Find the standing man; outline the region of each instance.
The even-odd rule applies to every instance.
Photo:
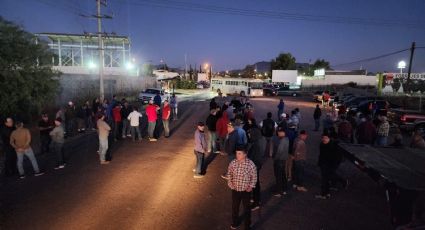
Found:
[[[285,171],[284,171],[286,166],[286,162],[289,156],[289,141],[285,134],[285,130],[279,128],[277,132],[277,136],[273,137],[272,141],[273,151],[273,159],[274,173],[276,181],[276,190],[274,196],[279,197],[286,195],[287,185],[287,179]]]
[[[281,116],[284,112],[285,103],[284,103],[283,99],[280,99],[280,101],[277,107],[278,109],[278,113],[277,113],[279,121],[281,118]]]
[[[24,170],[23,165],[24,156],[27,156],[31,162],[35,173],[34,175],[37,176],[43,175],[45,173],[40,173],[39,167],[33,151],[30,145],[31,141],[31,135],[28,129],[23,127],[23,123],[17,120],[16,125],[16,129],[11,133],[10,140],[10,144],[15,150],[17,154],[17,165],[21,180],[25,178],[25,174]]]
[[[205,136],[204,131],[205,126],[203,122],[198,122],[196,132],[195,130],[194,138],[195,140],[194,153],[196,157],[196,165],[194,171],[194,178],[201,178],[205,175],[203,175],[204,160],[205,154],[208,150],[207,148],[207,144]]]
[[[114,140],[117,140],[120,136],[120,135],[119,131],[122,119],[121,114],[121,105],[118,103],[116,103],[114,108],[113,109],[112,113],[113,113],[114,126],[113,129],[113,136]]]
[[[315,127],[314,131],[318,131],[320,127],[320,121],[322,114],[322,112],[320,108],[319,104],[317,104],[315,109],[314,112],[313,116],[315,123]]]
[[[178,105],[177,98],[173,92],[171,99],[170,100],[170,106],[172,110],[172,114],[173,120],[177,120],[178,118],[177,119],[178,109]]]
[[[229,163],[236,158],[236,151],[238,144],[238,139],[239,139],[237,130],[235,128],[235,122],[229,122],[227,125],[227,132],[228,134],[224,145],[225,153],[228,155]],[[225,172],[225,173],[221,175],[222,178],[227,180],[229,179],[228,175],[228,171]]]
[[[154,104],[159,107],[161,106],[162,101],[159,91],[154,97],[153,101],[154,99]]]
[[[109,164],[109,161],[106,161],[105,158],[106,153],[108,149],[108,138],[111,127],[104,121],[105,119],[105,115],[103,114],[101,114],[98,119],[97,123],[99,138],[99,148],[100,164]]]
[[[359,145],[360,144],[364,144],[373,145],[376,139],[376,127],[371,120],[370,116],[366,116],[368,117],[362,117],[360,121],[361,122],[357,128],[356,131],[356,137]]]
[[[131,136],[130,133],[130,126],[128,118],[129,114],[133,111],[131,111],[129,105],[127,101],[125,101],[124,104],[123,108],[121,109],[122,127],[122,137],[123,139],[127,137],[125,136]]]
[[[55,169],[63,169],[65,166],[64,156],[63,152],[64,136],[64,130],[62,126],[62,119],[60,118],[56,118],[55,123],[55,128],[48,134],[51,136],[52,140],[52,146],[55,153],[56,154],[57,162]]]
[[[236,158],[229,164],[228,171],[229,176],[228,185],[232,192],[232,220],[231,229],[235,229],[239,227],[240,224],[239,219],[239,213],[240,203],[242,202],[243,206],[243,210],[245,215],[245,229],[251,229],[251,218],[250,201],[251,193],[257,182],[257,173],[255,165],[251,160],[247,158],[247,154],[243,148],[238,148],[236,152]]]
[[[271,157],[272,155],[272,146],[271,148],[272,143],[271,140],[275,132],[275,130],[277,126],[276,122],[272,120],[272,113],[270,112],[267,113],[267,118],[263,120],[260,124],[261,130],[262,130],[262,134],[265,138],[267,142],[265,155]]]
[[[73,136],[74,134],[76,124],[76,109],[74,104],[72,101],[68,101],[68,106],[65,111],[65,120],[66,124],[65,124],[67,136]]]
[[[294,158],[293,165],[295,172],[294,188],[295,188],[299,191],[303,192],[307,192],[308,191],[304,186],[304,175],[306,160],[306,156],[307,150],[305,142],[307,138],[307,133],[305,130],[301,130],[299,136],[295,142],[294,147]]]
[[[210,113],[206,120],[206,124],[208,128],[208,149],[211,153],[215,153],[217,149],[216,148],[216,138],[217,140],[216,131],[217,117],[216,113],[216,108],[210,110]]]
[[[164,129],[164,134],[165,138],[168,138],[170,134],[169,122],[171,113],[171,109],[168,100],[165,100],[164,103],[162,111],[162,118]]]
[[[380,121],[377,131],[377,145],[380,146],[386,146],[387,144],[388,137],[389,133],[389,124],[386,116],[379,116],[378,118]]]
[[[226,137],[228,133],[227,130],[227,126],[229,122],[229,120],[225,111],[220,118],[218,120],[216,124],[216,131],[219,141],[219,148],[222,155],[226,154],[225,153],[224,148]]]
[[[347,121],[345,115],[341,115],[340,118],[341,120],[338,126],[338,139],[345,143],[351,143],[353,130],[351,125],[350,122]]]
[[[131,134],[133,141],[136,141],[136,134],[138,139],[140,142],[142,139],[142,138],[139,126],[140,117],[142,117],[142,114],[138,112],[138,111],[137,107],[133,107],[133,112],[130,113],[127,118],[130,122],[130,126]]]
[[[1,128],[1,136],[3,145],[3,149],[5,157],[5,175],[8,176],[12,176],[16,174],[17,168],[16,169],[17,156],[15,151],[13,147],[10,143],[10,140],[11,134],[15,129],[13,120],[11,117],[7,117],[4,122],[4,126],[2,127]]]
[[[148,105],[146,108],[146,112],[148,120],[148,131],[149,141],[157,141],[157,140],[154,136],[155,126],[156,128],[157,116],[157,111],[159,110],[159,106],[155,104],[153,100],[150,100]]]
[[[259,209],[260,205],[261,197],[260,178],[259,176],[260,170],[262,166],[263,161],[263,157],[266,146],[266,141],[264,137],[262,136],[261,131],[257,126],[258,125],[254,124],[249,134],[249,138],[250,142],[249,145],[248,158],[253,161],[256,167],[257,173],[257,182],[254,189],[253,190],[253,202],[251,210],[252,211]]]
[[[49,148],[51,140],[49,133],[53,128],[53,126],[51,122],[50,122],[47,114],[46,113],[42,113],[41,119],[38,124],[39,131],[40,135],[40,150],[41,154],[44,154],[49,152]]]

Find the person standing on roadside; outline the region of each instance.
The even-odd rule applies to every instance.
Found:
[[[217,115],[216,108],[210,110],[210,113],[206,120],[206,124],[208,129],[208,150],[212,153],[216,153],[216,143],[217,137],[216,133]]]
[[[157,121],[157,113],[159,109],[160,109],[158,105],[154,104],[154,100],[150,100],[148,105],[146,108],[146,112],[148,120],[148,131],[149,141],[156,141],[158,140],[154,137],[154,133]]]
[[[236,122],[232,121],[227,124],[227,132],[228,134],[226,138],[224,148],[225,148],[225,152],[228,156],[229,162],[230,162],[235,159],[236,155],[236,148],[237,150],[239,136],[237,131],[235,128],[235,123]],[[227,170],[226,173],[225,173],[220,176],[224,179],[229,179]]]
[[[298,133],[296,130],[297,127],[293,123],[289,123],[291,124],[288,124],[288,129],[285,130],[285,135],[288,139],[289,143],[289,151],[288,149],[289,156],[287,160],[286,159],[285,174],[288,182],[292,180],[293,165],[294,155],[294,150],[293,152],[294,147],[294,143],[297,137],[298,137]]]
[[[272,144],[271,140],[275,132],[275,130],[277,126],[276,122],[272,120],[272,113],[270,112],[267,113],[267,118],[263,120],[260,124],[261,130],[262,130],[262,134],[265,138],[267,143],[265,155],[271,157],[272,155]]]
[[[54,152],[55,152],[57,161],[55,169],[63,169],[65,166],[64,156],[63,152],[64,136],[64,130],[62,126],[62,119],[60,118],[56,118],[54,122],[55,122],[55,128],[48,134],[51,136],[52,140],[52,145]]]
[[[317,104],[315,109],[314,112],[313,116],[315,123],[315,127],[314,131],[319,131],[320,126],[320,122],[322,114],[322,112],[320,108],[319,104]]]
[[[17,168],[17,156],[15,150],[11,144],[10,145],[10,140],[11,134],[15,129],[13,120],[11,117],[7,117],[4,121],[4,126],[1,127],[1,135],[3,146],[3,150],[5,157],[5,175],[8,176],[12,176],[16,174]]]
[[[130,127],[132,139],[134,141],[136,141],[136,135],[138,139],[140,142],[142,139],[142,138],[139,126],[140,122],[140,117],[142,117],[142,114],[138,112],[138,108],[137,107],[133,107],[133,112],[130,113],[127,117],[127,118],[130,122]]]
[[[220,153],[223,155],[225,154],[224,147],[225,142],[227,134],[228,134],[227,130],[227,126],[229,122],[229,120],[225,111],[218,120],[216,124],[216,132],[218,137]]]
[[[109,132],[111,131],[111,127],[104,121],[105,119],[105,114],[104,116],[103,114],[99,116],[97,123],[99,139],[99,150],[100,164],[109,164],[109,161],[106,161],[105,157],[108,149],[108,140]]]
[[[350,123],[350,122],[347,121],[345,115],[341,115],[340,118],[341,120],[339,124],[338,125],[338,139],[345,143],[351,143],[352,137],[353,129]]]
[[[276,188],[274,196],[279,197],[286,195],[287,185],[287,179],[286,174],[284,171],[286,166],[286,162],[289,156],[289,141],[285,134],[285,130],[281,129],[278,129],[277,136],[274,136],[272,140],[273,152],[273,162],[274,174],[276,181]]]
[[[120,132],[121,121],[122,123],[121,110],[121,105],[118,103],[116,103],[114,108],[113,109],[112,113],[113,113],[114,126],[113,127],[113,139],[116,141],[121,136],[119,130]]]
[[[377,145],[380,146],[386,146],[387,144],[389,132],[390,126],[389,128],[389,123],[386,116],[380,116],[377,118],[381,121],[380,122],[377,129]]]
[[[85,106],[85,115],[86,113],[85,120],[85,125],[87,130],[94,130],[93,119],[94,112],[91,105],[89,101],[86,101]]]
[[[364,144],[373,145],[376,139],[376,127],[371,120],[372,119],[368,116],[366,117],[362,117],[360,121],[362,122],[359,125],[356,130],[356,137],[359,145],[360,144]]]
[[[162,111],[162,120],[164,128],[164,134],[165,138],[168,138],[170,136],[169,119],[170,121],[171,109],[168,100],[165,100],[164,103]]]
[[[285,104],[283,100],[284,99],[280,99],[280,101],[277,107],[278,109],[278,113],[277,113],[279,121],[280,119],[281,121],[281,117],[284,112]]]
[[[69,101],[68,106],[65,111],[65,119],[66,125],[65,123],[67,137],[68,136],[73,136],[76,128],[76,109],[74,103],[71,101]]]
[[[305,130],[301,130],[300,133],[299,137],[297,139],[294,144],[294,158],[293,165],[295,173],[294,184],[294,188],[301,192],[305,192],[309,191],[304,187],[304,176],[306,160],[307,148],[305,142],[307,138],[307,133]]]
[[[235,229],[239,227],[240,224],[239,219],[239,213],[240,203],[242,203],[245,216],[244,217],[244,221],[245,229],[251,229],[251,210],[250,203],[251,193],[255,186],[257,182],[257,172],[255,164],[251,160],[247,158],[247,154],[243,147],[239,147],[236,151],[236,159],[235,159],[229,163],[228,170],[229,177],[228,181],[228,185],[232,192],[232,220],[231,229]]]
[[[170,108],[171,106],[173,120],[177,120],[178,119],[177,114],[178,116],[178,103],[177,98],[173,92],[171,99],[170,100]]]
[[[127,101],[126,102],[125,100],[124,105],[121,110],[122,126],[122,139],[126,138],[126,136],[131,136],[130,133],[130,123],[128,117],[131,112],[132,112]]]
[[[51,123],[47,114],[48,113],[42,113],[41,119],[38,124],[38,127],[40,135],[40,150],[41,154],[44,154],[49,152],[49,148],[51,141],[51,139],[49,133],[53,128],[53,124]]]
[[[202,122],[198,122],[196,132],[195,130],[194,139],[195,141],[194,152],[196,159],[196,165],[194,170],[194,178],[201,178],[203,177],[204,163],[205,154],[208,150],[207,144],[204,132],[205,124]]]
[[[263,161],[263,156],[265,151],[266,145],[266,141],[264,137],[262,136],[261,131],[255,123],[254,123],[249,134],[249,138],[250,142],[249,143],[248,158],[252,161],[253,161],[256,167],[257,173],[257,182],[254,189],[253,190],[253,201],[251,211],[255,211],[255,210],[259,209],[261,202],[261,196],[260,179],[259,174],[262,167]]]
[[[161,106],[162,100],[160,93],[159,92],[154,96],[153,100],[155,105],[159,107]]]
[[[17,120],[16,125],[16,129],[11,133],[10,140],[10,144],[15,150],[17,154],[17,165],[21,180],[25,178],[25,174],[24,170],[23,165],[24,156],[27,156],[31,162],[35,173],[34,176],[39,176],[45,174],[40,172],[38,164],[33,151],[30,145],[31,141],[31,135],[28,129],[23,127],[23,123]]]

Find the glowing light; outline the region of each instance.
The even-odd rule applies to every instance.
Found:
[[[130,70],[134,68],[134,64],[132,62],[128,62],[126,65],[126,67],[129,71]]]
[[[88,64],[88,68],[90,69],[94,69],[98,67],[97,66],[93,61],[90,61]]]

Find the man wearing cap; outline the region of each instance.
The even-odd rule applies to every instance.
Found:
[[[205,154],[208,150],[207,143],[205,136],[204,130],[205,126],[203,122],[198,122],[196,131],[195,132],[194,136],[195,144],[194,149],[194,153],[196,157],[196,165],[194,171],[194,178],[202,178],[204,160]]]
[[[108,148],[108,138],[111,127],[104,121],[105,117],[105,115],[104,114],[100,114],[98,118],[97,124],[99,137],[99,153],[100,163],[103,164],[109,164],[109,161],[106,161],[105,156],[107,152]]]
[[[146,110],[146,112],[148,120],[148,131],[149,141],[156,141],[158,140],[154,137],[154,133],[157,120],[157,112],[160,108],[155,103],[154,105],[154,101],[151,99],[149,102],[149,103],[145,110]]]
[[[216,143],[217,137],[216,132],[217,116],[217,112],[216,107],[212,109],[211,108],[210,113],[206,120],[206,124],[208,128],[208,149],[212,152],[210,153],[215,153],[216,151]]]
[[[24,156],[27,156],[31,162],[35,173],[34,175],[37,176],[43,175],[45,173],[40,173],[39,167],[33,151],[30,145],[31,141],[31,135],[28,129],[23,127],[23,123],[20,121],[16,121],[16,129],[11,133],[10,140],[10,144],[15,150],[17,154],[17,165],[21,180],[25,178],[25,174],[24,170],[23,165]]]
[[[251,221],[251,214],[250,203],[251,193],[255,186],[257,182],[257,172],[255,164],[251,160],[247,158],[247,154],[243,147],[239,147],[236,151],[236,159],[231,161],[228,167],[228,177],[229,175],[228,184],[229,187],[232,191],[232,220],[231,229],[235,229],[239,227],[240,224],[239,219],[239,210],[240,204],[242,201],[245,217],[245,229],[250,229]]]
[[[63,154],[64,134],[64,130],[62,126],[62,120],[60,117],[55,119],[55,127],[49,134],[52,139],[52,147],[56,155],[57,161],[55,169],[61,169],[65,167],[64,155]]]
[[[42,113],[41,119],[38,124],[39,131],[40,135],[40,148],[41,154],[48,153],[49,151],[49,147],[51,140],[49,133],[53,128],[53,126],[49,120],[48,116],[46,113]]]
[[[307,148],[305,142],[307,138],[307,133],[305,130],[301,130],[299,136],[296,140],[294,146],[294,158],[293,165],[295,173],[294,188],[301,192],[305,192],[309,191],[304,187],[304,175],[306,160]]]
[[[274,173],[276,181],[276,190],[274,196],[280,197],[286,194],[287,186],[287,181],[286,174],[284,171],[286,165],[286,161],[289,156],[288,150],[289,152],[289,141],[285,134],[285,130],[281,128],[278,128],[277,135],[273,137],[272,141],[273,151],[273,163]]]

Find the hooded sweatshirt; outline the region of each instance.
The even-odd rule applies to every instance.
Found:
[[[218,135],[218,137],[223,138],[225,138],[228,132],[227,130],[227,126],[229,122],[228,116],[226,112],[224,112],[220,118],[218,120],[216,124],[216,131]]]

